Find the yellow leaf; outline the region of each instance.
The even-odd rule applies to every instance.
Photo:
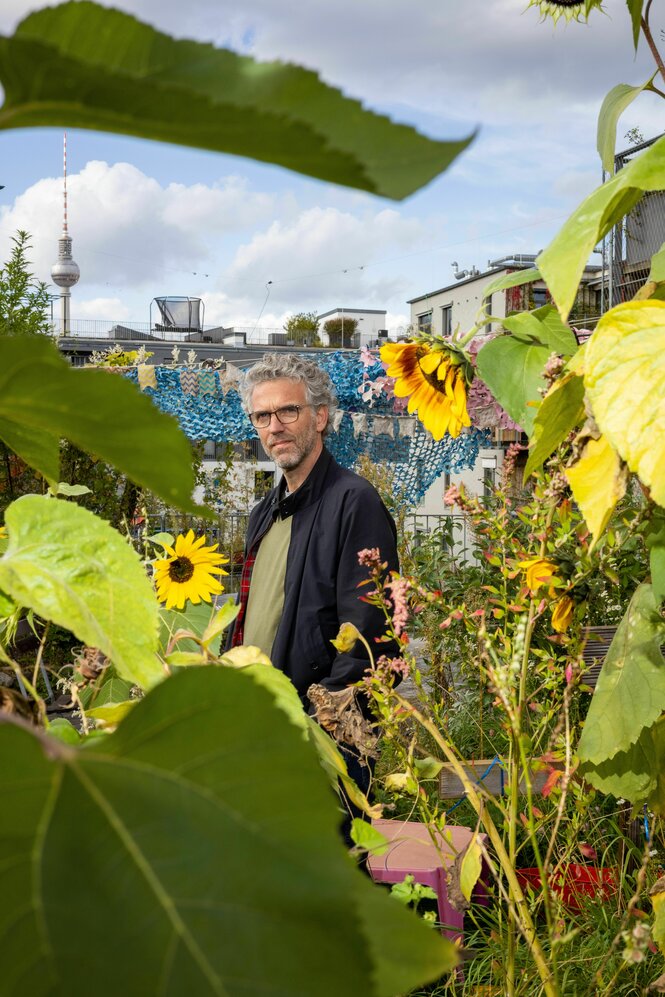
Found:
[[[665,301],[650,299],[646,301],[633,301],[617,306],[603,316],[587,345],[584,377],[586,389],[598,427],[628,466],[650,490],[652,498],[661,506],[665,506]]]
[[[580,375],[580,376],[584,374],[586,359],[586,354],[588,343],[588,341],[582,344],[566,365],[565,370],[569,373]]]
[[[103,705],[86,711],[86,715],[95,719],[101,727],[116,726],[134,707],[139,700],[128,700],[120,703]]]
[[[269,658],[260,648],[250,645],[242,645],[231,649],[222,655],[221,660],[222,664],[237,668],[244,668],[255,664],[259,664],[271,666],[271,662]]]
[[[360,637],[360,634],[355,625],[349,622],[345,622],[341,626],[335,639],[330,641],[339,653],[347,653],[351,651]]]
[[[460,888],[466,900],[470,902],[473,890],[481,874],[482,866],[482,852],[478,839],[474,836],[466,849],[461,862],[460,871]]]
[[[627,476],[618,455],[612,447],[606,437],[602,436],[599,440],[590,439],[586,445],[579,461],[565,472],[576,501],[592,534],[594,544],[603,532],[617,503],[625,492]]]

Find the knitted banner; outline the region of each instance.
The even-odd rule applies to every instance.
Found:
[[[362,454],[367,454],[373,462],[389,464],[395,475],[395,489],[402,489],[406,503],[417,505],[431,484],[445,472],[457,472],[474,466],[481,448],[490,446],[489,431],[472,428],[454,439],[447,435],[440,441],[435,441],[418,420],[402,411],[395,413],[395,400],[383,392],[369,391],[366,384],[380,382],[386,374],[378,360],[373,367],[363,364],[356,353],[342,351],[317,356],[317,362],[330,376],[338,396],[339,410],[332,422],[331,431],[326,438],[326,446],[341,465],[352,468]],[[238,375],[235,368],[224,372],[183,368],[154,367],[157,387],[146,387],[145,391],[160,409],[177,417],[186,435],[192,440],[207,440],[236,443],[257,438],[257,433],[242,408],[236,385]],[[137,383],[139,373],[133,368],[124,375]]]

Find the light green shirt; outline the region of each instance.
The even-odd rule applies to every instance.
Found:
[[[246,646],[257,646],[266,654],[270,656],[283,608],[284,600],[284,586],[288,551],[290,546],[292,516],[283,520],[278,517],[261,541],[253,568],[247,605],[243,642]]]

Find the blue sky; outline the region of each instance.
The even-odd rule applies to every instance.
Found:
[[[337,306],[387,309],[389,328],[398,329],[408,321],[407,299],[452,282],[452,263],[483,268],[490,258],[542,249],[571,210],[601,179],[595,144],[595,122],[603,96],[616,82],[643,83],[652,70],[644,45],[635,58],[624,0],[607,0],[604,15],[593,14],[589,25],[541,23],[537,9],[524,10],[527,0],[362,0],[313,0],[299,8],[282,0],[188,0],[126,0],[115,5],[174,35],[214,42],[262,59],[280,58],[306,65],[369,106],[438,138],[459,137],[480,126],[478,139],[447,173],[404,202],[390,202],[233,157],[80,130],[68,132],[70,228],[82,277],[72,296],[73,318],[147,320],[151,298],[169,293],[203,297],[207,323],[280,328],[287,314],[302,310],[326,311]],[[8,256],[10,235],[21,226],[32,234],[34,270],[47,281],[61,227],[61,130],[43,129],[0,132],[0,259]],[[648,94],[626,113],[619,126],[619,148],[628,129],[637,125],[646,139],[663,130],[662,109]],[[20,18],[39,5],[28,0],[4,0],[0,14],[0,32],[9,33]]]

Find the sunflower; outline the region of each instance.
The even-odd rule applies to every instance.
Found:
[[[380,350],[381,359],[385,364],[388,375],[395,378],[394,392],[397,397],[409,397],[407,409],[410,413],[417,410],[419,419],[438,441],[447,431],[451,437],[458,437],[463,427],[471,426],[467,408],[467,388],[471,380],[469,363],[465,354],[443,341],[434,341],[434,345],[422,341],[385,344]]]
[[[539,7],[543,20],[550,16],[555,23],[563,16],[568,22],[574,18],[577,22],[582,18],[587,20],[592,9],[602,10],[601,0],[530,0],[526,8]]]
[[[212,594],[217,594],[223,592],[223,587],[216,575],[226,575],[220,564],[228,563],[228,559],[216,552],[218,545],[205,547],[205,536],[195,539],[193,531],[189,530],[186,536],[179,535],[176,539],[173,547],[165,546],[168,557],[153,562],[154,576],[158,598],[165,603],[167,609],[183,609],[187,599],[196,605],[202,600],[210,602]]]

